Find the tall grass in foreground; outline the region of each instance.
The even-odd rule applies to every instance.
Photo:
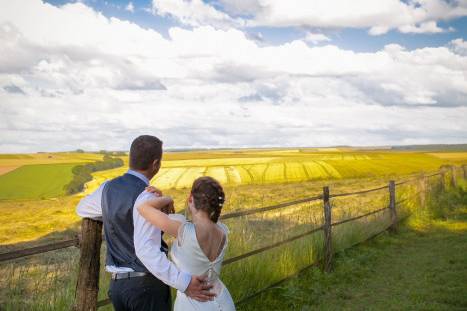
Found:
[[[316,268],[307,269],[297,277],[281,284],[240,306],[239,310],[382,310],[388,309],[407,310],[464,310],[467,306],[465,291],[466,263],[465,253],[467,221],[467,182],[459,180],[459,187],[448,187],[445,191],[434,177],[426,183],[430,190],[427,196],[418,195],[420,205],[409,204],[401,208],[402,216],[412,215],[399,225],[399,234],[383,234],[382,237],[354,248],[339,252],[336,256],[332,273],[324,273]]]
[[[0,271],[5,277],[0,280],[0,310],[70,310],[73,301],[78,261],[78,249],[70,249],[44,254],[0,265]],[[221,278],[229,288],[235,301],[240,301],[256,292],[289,276],[316,262],[321,258],[323,241],[322,231],[318,232],[237,262],[224,266]],[[225,220],[230,230],[227,258],[237,256],[246,252],[295,236],[322,225],[323,221],[322,201],[317,201],[277,210]],[[228,191],[233,199],[226,209],[233,210],[270,205],[320,193],[322,184],[302,183],[300,184],[270,185],[261,187],[230,189]],[[384,211],[358,220],[333,227],[333,247],[336,252],[365,240],[389,226],[389,213]],[[387,188],[367,194],[334,198],[330,201],[333,207],[333,222],[359,215],[388,206],[388,193]],[[425,200],[422,194],[424,189],[429,192],[439,186],[437,178],[432,178],[425,183],[416,181],[396,187],[399,217],[403,218],[423,208]],[[371,188],[386,184],[384,180],[369,180],[365,182],[360,180],[358,184],[348,181],[331,184],[331,194]],[[107,293],[109,276],[102,268],[100,286],[99,299],[107,299]],[[176,198],[181,202],[186,194],[178,191]],[[100,310],[112,310],[109,305]],[[101,263],[105,252],[103,248]]]

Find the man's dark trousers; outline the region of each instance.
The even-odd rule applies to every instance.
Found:
[[[171,311],[171,298],[170,287],[165,284],[154,276],[150,274],[149,275],[125,279],[111,280],[109,292],[109,296],[116,311]]]

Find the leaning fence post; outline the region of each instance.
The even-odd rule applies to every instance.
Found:
[[[391,220],[390,231],[395,232],[397,231],[397,221],[398,223],[397,216],[396,206],[395,197],[396,199],[395,192],[395,181],[391,180],[389,183],[389,207],[391,216]]]
[[[97,297],[99,289],[100,254],[102,239],[102,222],[100,221],[86,218],[82,222],[81,231],[82,233],[80,247],[80,254],[79,269],[75,296],[74,311],[93,311],[97,309]]]
[[[331,207],[330,203],[329,186],[324,186],[323,189],[323,196],[324,218],[324,228],[323,226],[324,234],[324,255],[323,268],[325,272],[330,272],[332,267],[332,238]]]

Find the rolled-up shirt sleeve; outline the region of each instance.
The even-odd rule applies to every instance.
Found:
[[[106,181],[97,189],[92,193],[88,195],[81,200],[77,206],[76,211],[79,216],[84,218],[101,219],[102,215],[102,205],[101,207],[103,189],[107,181]]]
[[[143,217],[141,215],[137,209],[138,206],[146,201],[155,197],[155,195],[145,191],[136,200],[133,210],[134,234],[134,240],[135,252],[137,256],[148,270],[156,277],[166,284],[177,289],[184,293],[191,280],[191,275],[179,270],[167,257],[165,253],[161,251],[161,230],[155,227]]]

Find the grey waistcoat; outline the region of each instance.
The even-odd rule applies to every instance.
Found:
[[[133,207],[137,198],[145,189],[146,183],[139,178],[130,174],[125,174],[108,182],[104,187],[102,197],[102,208],[104,231],[107,246],[106,265],[113,265],[119,267],[126,267],[131,268],[137,272],[149,272],[137,257],[135,253],[133,234],[134,233],[133,216]]]

